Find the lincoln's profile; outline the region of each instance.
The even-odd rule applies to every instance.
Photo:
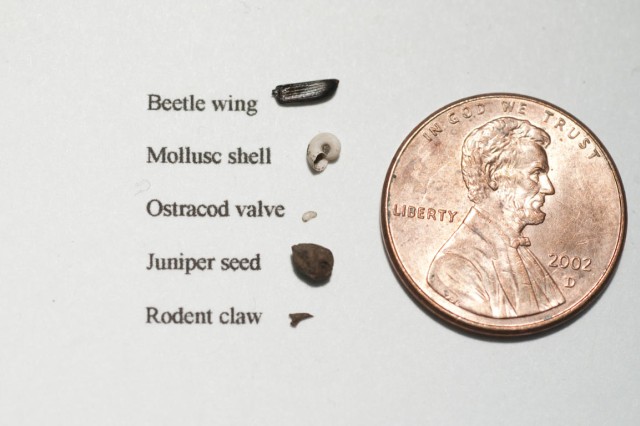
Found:
[[[550,137],[546,132],[527,121],[503,116],[493,120],[474,130],[466,137],[462,149],[461,168],[469,199],[474,203],[463,222],[435,256],[428,271],[427,283],[438,293],[451,302],[468,311],[488,317],[503,318],[525,316],[545,311],[561,304],[565,301],[555,282],[529,248],[530,240],[521,234],[526,225],[537,225],[543,223],[546,214],[541,210],[546,196],[554,195],[554,188],[548,175],[549,168],[545,149],[550,143]]]

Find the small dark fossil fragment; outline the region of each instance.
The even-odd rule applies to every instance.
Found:
[[[332,252],[328,249],[318,245],[309,243],[304,243],[292,246],[292,259],[294,267],[299,273],[313,281],[324,281],[329,279],[331,275],[334,262]]]
[[[325,80],[321,80],[281,85],[279,85],[271,92],[279,104],[309,103],[318,102],[329,99],[336,91],[338,86],[339,80],[335,79],[329,79]]]
[[[291,320],[290,326],[295,328],[298,324],[300,322],[306,319],[311,318],[314,316],[308,313],[290,313],[289,316]]]

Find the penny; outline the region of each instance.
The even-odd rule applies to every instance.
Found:
[[[425,119],[408,135],[394,156],[388,171],[382,195],[382,229],[386,250],[398,277],[419,302],[440,318],[470,331],[493,335],[524,335],[548,329],[574,316],[588,305],[604,288],[622,249],[626,224],[626,210],[623,188],[614,164],[601,142],[584,124],[567,112],[545,101],[516,94],[488,94],[463,99],[442,108]]]

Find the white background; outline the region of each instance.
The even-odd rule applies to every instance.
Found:
[[[260,425],[568,424],[636,424],[640,423],[639,284],[637,280],[640,106],[640,9],[635,2],[452,2],[344,2],[340,1],[244,2],[105,1],[25,2],[2,1],[0,14],[0,425],[156,425],[253,424]],[[446,327],[416,305],[396,279],[385,256],[379,229],[379,200],[385,173],[394,153],[408,132],[431,112],[462,97],[496,91],[521,93],[547,100],[574,114],[598,135],[617,164],[627,192],[629,224],[625,249],[610,286],[586,314],[564,328],[537,338],[503,341],[473,337]],[[197,219],[148,217],[144,206],[152,197],[168,201],[240,204],[260,201],[287,206],[283,219]],[[216,150],[272,147],[272,166],[167,166],[146,164],[146,146]],[[221,311],[230,308],[264,312],[259,326],[165,326],[144,324],[146,307]],[[149,252],[170,256],[262,256],[262,272],[146,272]],[[148,93],[179,97],[258,99],[258,114],[253,117],[240,113],[166,113],[145,111]],[[312,288],[294,276],[289,257],[291,244],[314,241],[332,248],[337,261],[329,284]],[[269,94],[277,84],[322,78],[340,78],[338,94],[326,104],[294,108],[278,107]],[[333,131],[343,142],[343,155],[321,175],[311,174],[304,160],[306,144],[319,131]],[[308,311],[316,316],[293,329],[288,325],[288,312]],[[305,225],[299,218],[305,210],[317,210],[318,217]]]

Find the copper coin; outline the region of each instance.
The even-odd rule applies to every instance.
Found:
[[[400,280],[420,302],[440,318],[471,331],[494,335],[523,335],[550,328],[573,316],[587,305],[603,288],[621,252],[625,233],[626,213],[623,188],[614,164],[601,142],[587,127],[569,113],[549,103],[530,97],[512,94],[487,94],[463,99],[438,110],[423,121],[408,135],[394,156],[386,177],[382,198],[382,231],[387,252]]]

